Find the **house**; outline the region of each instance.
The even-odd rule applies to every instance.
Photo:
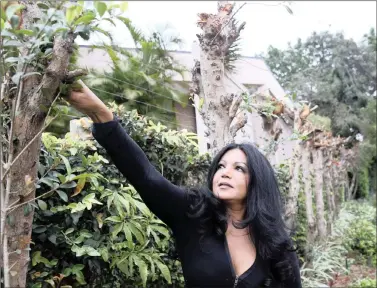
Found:
[[[248,92],[255,95],[269,94],[288,106],[293,105],[285,96],[286,94],[262,58],[242,57],[235,62],[235,68],[231,74],[226,74],[226,80],[227,92],[234,93]],[[295,141],[290,139],[292,134],[292,125],[279,118],[274,121],[274,127],[281,130],[279,137],[281,144],[276,145],[277,142],[271,141],[275,136],[271,129],[266,129],[266,123],[259,113],[251,111],[248,115],[248,121],[245,127],[239,130],[235,138],[237,142],[249,141],[256,145],[261,149],[265,151],[270,150],[269,159],[272,164],[280,163],[288,159],[292,156]],[[188,130],[198,134],[199,142],[199,149],[202,154],[207,151],[207,143],[205,135],[205,126],[199,114],[193,104],[183,108],[179,103],[175,103],[176,117],[179,128]],[[111,59],[105,51],[97,49],[92,51],[88,46],[80,46],[78,64],[82,67],[93,68],[99,70],[107,70],[111,69]],[[173,75],[173,80],[178,82],[182,81],[188,84],[191,82],[191,71],[195,59],[200,59],[199,55],[200,51],[198,46],[195,42],[192,48],[192,52],[184,51],[172,51],[170,52],[175,60],[187,69],[183,76],[177,75]],[[180,86],[183,92],[190,93]],[[263,101],[263,99],[257,99],[257,101]]]

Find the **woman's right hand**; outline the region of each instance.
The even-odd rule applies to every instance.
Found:
[[[83,87],[80,89],[72,89],[70,94],[66,100],[75,108],[79,111],[87,115],[92,119],[94,123],[104,123],[113,120],[113,114],[99,98],[80,80],[77,82]]]

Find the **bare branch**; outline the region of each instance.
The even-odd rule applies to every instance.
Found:
[[[87,70],[83,69],[76,69],[78,70],[69,71],[66,76],[64,80],[64,82],[69,83],[74,82],[75,78],[82,76],[84,76],[88,74]]]
[[[17,156],[10,164],[8,169],[5,172],[3,176],[4,179],[10,171],[15,162],[16,162],[27,149],[43,132],[51,123],[52,122],[57,118],[57,115],[56,115],[37,133],[34,137],[23,149]]]
[[[12,211],[26,204],[36,200],[42,198],[47,195],[57,190],[60,187],[55,187],[57,188],[52,189],[49,191],[39,196],[24,202],[14,206],[12,206],[6,209],[7,212],[11,210]]]
[[[238,113],[236,117],[234,119],[231,125],[230,124],[229,132],[233,138],[236,136],[237,131],[244,127],[247,122],[247,116],[245,112],[241,113]]]
[[[232,121],[234,117],[235,117],[240,105],[242,102],[242,95],[237,96],[239,97],[234,97],[230,108],[229,109],[229,116]]]

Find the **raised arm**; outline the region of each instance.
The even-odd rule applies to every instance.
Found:
[[[148,160],[145,154],[142,150],[130,137],[116,119],[112,121],[104,123],[95,123],[93,127],[93,135],[98,142],[104,147],[121,173],[126,177],[139,193],[147,206],[163,221],[168,225],[172,225],[175,220],[179,220],[183,215],[186,210],[187,201],[185,191],[181,188],[173,184],[161,175]]]
[[[121,173],[126,177],[139,193],[145,203],[153,213],[168,225],[172,227],[183,217],[187,207],[186,193],[185,190],[173,184],[166,179],[155,169],[139,146],[135,143],[120,124],[118,120],[113,118],[113,114],[93,92],[81,82],[83,89],[79,91],[73,91],[68,100],[75,108],[89,116],[94,121],[93,130],[93,134],[95,138],[106,150]]]

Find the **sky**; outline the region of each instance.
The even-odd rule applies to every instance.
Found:
[[[357,42],[372,27],[376,28],[376,19],[377,1],[292,1],[291,8],[294,15],[289,14],[280,1],[247,1],[245,6],[240,9],[235,16],[238,21],[246,23],[245,29],[241,32],[241,53],[246,56],[253,56],[265,52],[270,45],[282,49],[287,48],[288,42],[295,43],[298,38],[306,39],[314,31],[319,32],[327,30],[334,32],[343,32],[347,38],[352,38]],[[170,27],[165,31],[166,35],[178,35],[185,42],[178,50],[191,51],[192,43],[197,39],[195,35],[202,31],[196,26],[197,14],[202,12],[211,13],[216,13],[217,1],[129,1],[125,16],[131,19],[134,25],[144,32],[149,33],[155,30],[161,30],[165,27]],[[134,46],[124,26],[111,29],[118,44],[128,47]],[[238,8],[245,1],[237,1]]]

